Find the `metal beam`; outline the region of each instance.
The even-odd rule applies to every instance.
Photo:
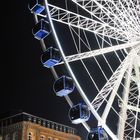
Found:
[[[139,30],[138,32],[139,27],[139,23],[138,25],[137,22],[134,21],[132,17],[133,17],[131,13],[131,18],[129,14],[130,10],[130,7],[129,9],[129,13],[125,6],[127,6],[127,2],[122,1],[124,2],[123,3],[120,1],[115,3],[113,0],[85,0],[71,0],[78,5],[91,15],[95,17],[103,23],[105,23],[113,27],[119,28],[119,29],[127,31],[127,35],[129,39],[135,38],[139,36]],[[131,3],[129,0],[129,4]]]
[[[71,62],[83,59],[87,59],[88,58],[93,57],[104,54],[117,51],[118,50],[120,50],[125,49],[123,50],[128,49],[132,49],[132,48],[140,43],[139,41],[131,43],[120,44],[122,45],[117,45],[109,47],[99,49],[95,50],[82,53],[74,54],[75,55],[66,56],[66,58],[67,62]],[[60,63],[58,64],[60,64],[64,63],[62,62]]]
[[[127,105],[127,107],[128,109],[133,111],[138,112],[140,113],[140,108],[130,105]]]
[[[118,131],[118,138],[119,140],[123,140],[124,136],[125,126],[125,122],[127,118],[127,108],[129,96],[129,91],[131,80],[132,65],[132,57],[130,60],[130,63],[127,73],[125,73],[125,88],[124,88],[122,100],[123,100],[121,107],[120,116],[122,117],[118,118],[121,120],[119,120]]]
[[[52,20],[63,23],[64,24],[78,28],[91,32],[97,34],[104,36],[106,36],[115,39],[125,42],[129,39],[127,36],[127,32],[116,27],[113,27],[109,25],[106,23],[98,22],[98,21],[91,18],[88,18],[83,16],[70,11],[64,9],[50,4],[48,4],[50,11],[49,10]],[[45,18],[48,16],[46,15],[38,14],[38,16],[41,16]]]

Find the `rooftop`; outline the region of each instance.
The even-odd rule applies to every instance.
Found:
[[[9,125],[24,121],[26,121],[41,125],[41,126],[55,130],[63,132],[72,134],[76,134],[76,129],[62,124],[55,122],[39,117],[29,114],[25,112],[22,112],[18,111],[20,112],[16,114],[12,113],[8,113],[4,114],[0,117],[0,128],[3,127],[9,126]]]

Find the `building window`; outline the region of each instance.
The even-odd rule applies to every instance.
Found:
[[[51,123],[47,122],[47,127],[50,128],[50,124]]]
[[[18,132],[14,132],[13,135],[13,140],[18,140]]]
[[[40,140],[45,140],[45,136],[41,135]]]
[[[48,137],[48,140],[53,140],[53,138],[52,137]]]
[[[27,140],[33,140],[33,137],[31,131],[30,133],[29,131]]]

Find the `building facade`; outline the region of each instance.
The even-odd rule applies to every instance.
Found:
[[[32,115],[24,112],[17,114],[0,120],[0,140],[81,140],[81,138],[77,135],[76,134],[76,129],[73,128],[68,126],[51,121],[35,116]]]

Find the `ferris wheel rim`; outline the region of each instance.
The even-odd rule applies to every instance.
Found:
[[[69,64],[65,58],[65,55],[62,48],[56,33],[55,28],[53,24],[49,10],[48,4],[48,0],[45,0],[45,4],[47,11],[49,20],[52,30],[52,32],[54,36],[54,38],[56,42],[57,46],[59,49],[63,59],[65,65],[67,69],[75,84],[80,94],[85,102],[89,107],[91,111],[95,116],[96,118],[100,123],[106,131],[106,132],[111,135],[109,136],[113,138],[113,140],[118,140],[117,136],[113,133],[103,120],[101,118],[95,110],[92,105],[89,101],[89,100],[79,84],[74,74],[73,73],[71,68]]]
[[[60,51],[60,52],[62,55],[63,60],[66,67],[70,75],[73,79],[73,81],[74,81],[79,92],[82,97],[85,101],[87,105],[92,109],[90,110],[94,112],[93,113],[99,122],[99,119],[100,121],[100,123],[104,125],[105,130],[109,133],[111,132],[112,133],[112,131],[110,131],[110,127],[109,129],[108,126],[101,120],[100,120],[100,116],[98,116],[98,114],[91,105],[91,104],[88,99],[81,87],[78,82],[74,74],[73,73],[73,72],[69,64],[66,59],[64,52],[57,36],[57,33],[55,31],[55,26],[54,28],[53,23],[49,12],[49,8],[47,8],[47,12],[50,17],[49,18],[51,25],[51,26],[53,29],[54,39],[56,40],[56,44],[58,44],[57,48],[58,47]],[[118,140],[117,136],[113,134],[114,135],[113,140]],[[45,2],[46,7],[48,7],[47,4],[47,0]],[[128,55],[128,52],[127,53]]]

